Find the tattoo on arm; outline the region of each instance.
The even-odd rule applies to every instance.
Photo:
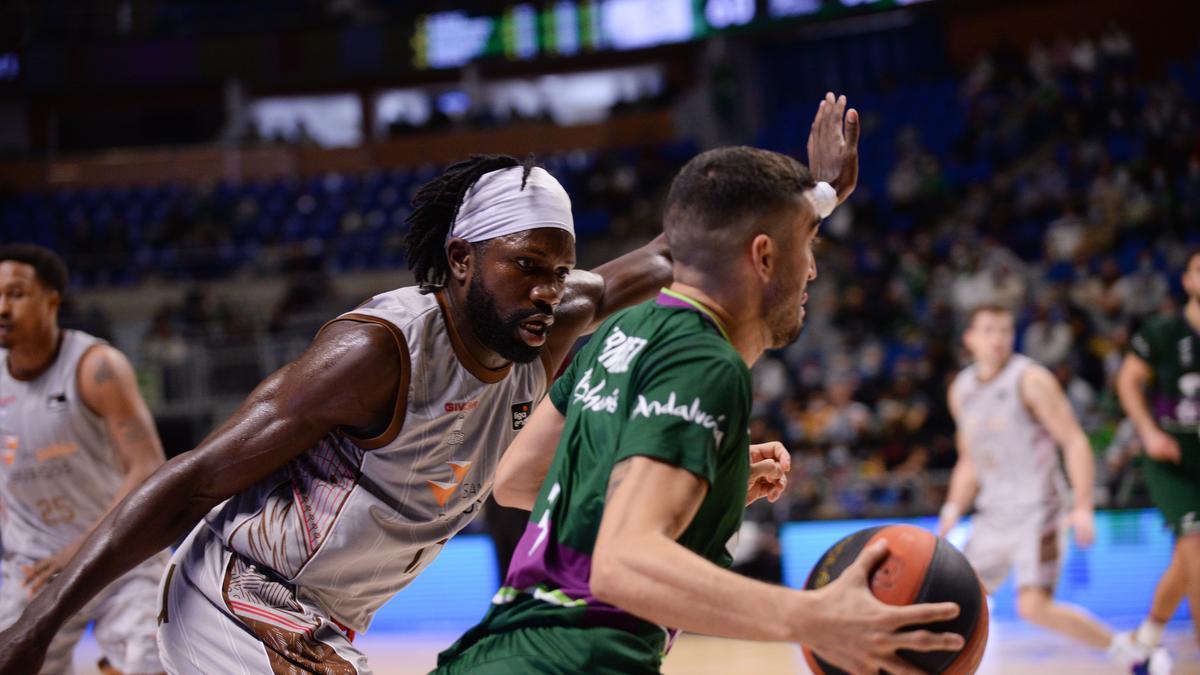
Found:
[[[614,466],[610,476],[605,499],[606,503],[610,500],[617,487],[622,483],[628,472],[630,464],[630,459],[625,459]]]
[[[115,375],[106,355],[101,355],[100,363],[94,375],[94,383],[98,385],[103,384],[113,379]]]

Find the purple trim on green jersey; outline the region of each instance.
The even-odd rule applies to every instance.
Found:
[[[504,585],[523,591],[548,583],[562,591],[573,599],[582,599],[591,604],[598,601],[591,595],[589,582],[592,563],[591,555],[572,549],[558,542],[552,533],[543,533],[532,520],[527,526],[514,552]],[[538,554],[533,551],[540,544],[542,550]]]
[[[514,552],[504,585],[532,595],[534,589],[558,590],[573,600],[582,600],[586,603],[582,625],[611,627],[635,632],[644,630],[648,622],[614,606],[599,601],[590,591],[590,575],[592,567],[592,555],[575,550],[557,539],[552,532],[543,534],[535,522],[529,522]],[[678,631],[670,629],[667,650]]]
[[[658,305],[668,307],[693,310],[698,312],[713,324],[727,341],[732,342],[726,328],[716,315],[708,308],[698,301],[676,291],[666,288],[662,288],[655,301]]]

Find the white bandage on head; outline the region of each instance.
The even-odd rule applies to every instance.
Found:
[[[574,237],[574,231],[570,200],[565,190],[553,176],[540,167],[532,168],[523,186],[524,167],[518,166],[485,173],[465,194],[454,222],[448,232],[447,238],[458,237],[472,243],[538,228],[558,228],[566,231]]]
[[[810,202],[821,219],[827,218],[833,211],[837,205],[837,192],[828,182],[820,181],[813,188],[805,192]]]

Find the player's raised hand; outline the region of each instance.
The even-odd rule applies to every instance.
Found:
[[[839,205],[846,200],[856,187],[858,176],[858,143],[860,131],[859,117],[856,109],[846,109],[847,102],[845,96],[836,97],[829,91],[819,105],[807,143],[809,167],[815,180],[830,183],[836,190]]]
[[[764,497],[773,503],[781,496],[788,484],[787,474],[791,469],[790,453],[781,443],[777,442],[750,445],[750,473],[746,505]]]
[[[954,603],[937,603],[896,606],[887,605],[873,596],[868,585],[871,572],[882,562],[887,553],[886,540],[880,540],[865,548],[851,566],[833,582],[813,592],[820,595],[819,601],[814,604],[821,616],[814,617],[802,641],[825,661],[851,673],[878,673],[881,669],[896,675],[917,675],[923,671],[898,656],[896,650],[931,651],[955,651],[963,648],[963,637],[954,633],[935,633],[925,630],[900,630],[908,626],[950,620],[959,614],[959,606]]]
[[[1092,507],[1086,506],[1080,506],[1073,508],[1069,516],[1069,523],[1074,533],[1075,540],[1081,548],[1090,546],[1094,542],[1095,536],[1094,511]]]
[[[1143,436],[1142,441],[1147,455],[1158,461],[1179,464],[1182,458],[1179,445],[1174,437],[1156,428],[1147,431]]]

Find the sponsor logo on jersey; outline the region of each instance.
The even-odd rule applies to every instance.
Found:
[[[427,480],[426,482],[439,506],[444,507],[469,471],[473,463],[468,461],[447,461],[453,473],[453,481],[441,481]]]
[[[464,413],[459,413],[455,422],[451,429],[447,434],[445,438],[446,444],[452,446],[462,445],[465,441],[465,434],[462,430],[465,424],[467,415]]]
[[[0,409],[16,402],[17,398],[15,395],[9,395],[11,396],[0,397]]]
[[[627,336],[619,326],[614,326],[611,333],[605,338],[603,350],[598,360],[608,373],[623,373],[627,371],[634,359],[647,343],[646,339],[634,336]]]
[[[512,418],[512,429],[515,431],[522,429],[525,425],[531,412],[532,401],[513,404],[511,408]]]
[[[471,411],[477,408],[479,404],[479,400],[470,400],[472,401],[458,402],[448,402],[444,405],[444,409],[447,413]]]
[[[47,397],[47,409],[53,411],[64,410],[67,406],[67,398],[64,391],[54,394]]]
[[[724,434],[719,425],[725,421],[725,415],[715,417],[700,408],[701,403],[699,398],[694,398],[690,405],[677,403],[677,394],[672,390],[665,401],[650,401],[640,394],[630,419],[641,417],[648,418],[654,416],[674,416],[695,424],[711,432],[716,443],[721,444]]]
[[[0,440],[0,458],[6,465],[10,466],[14,463],[19,445],[19,438],[15,435],[4,435]]]
[[[1183,375],[1178,382],[1178,387],[1182,396],[1176,405],[1175,418],[1180,424],[1191,425],[1200,423],[1200,373],[1191,372]]]
[[[34,454],[37,462],[41,463],[49,460],[71,456],[78,452],[79,446],[73,442],[68,441],[64,442],[54,443],[36,450]]]
[[[615,413],[619,403],[620,389],[615,389],[609,394],[603,393],[608,380],[601,380],[598,385],[592,386],[591,381],[594,369],[589,368],[583,375],[573,390],[573,398],[574,402],[580,403],[585,411]]]
[[[9,483],[21,483],[71,477],[75,474],[72,463],[57,462],[43,465],[27,465],[12,470],[8,477]]]
[[[1150,351],[1148,342],[1143,335],[1137,333],[1131,340],[1131,346],[1138,355],[1144,359],[1148,360],[1150,357]]]

